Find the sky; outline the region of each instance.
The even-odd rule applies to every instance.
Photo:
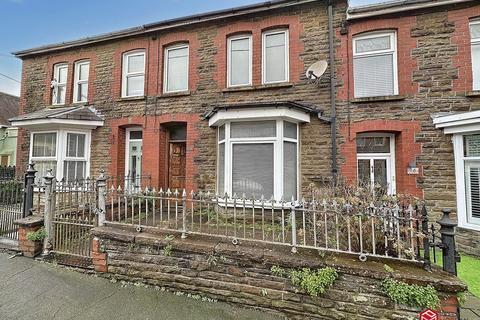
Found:
[[[54,0],[0,0],[0,91],[19,96],[20,92],[21,61],[12,56],[11,52],[47,44],[56,43],[113,31],[176,17],[262,2],[263,0],[122,0],[82,0],[78,1]],[[350,6],[356,6],[385,1],[386,0],[350,0]],[[134,2],[135,7],[131,7]]]

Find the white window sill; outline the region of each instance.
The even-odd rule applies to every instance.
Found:
[[[474,231],[480,231],[480,226],[479,224],[465,223],[459,223],[458,228]]]

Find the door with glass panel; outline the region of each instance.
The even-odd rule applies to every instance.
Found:
[[[141,129],[131,129],[127,131],[127,138],[126,173],[126,189],[131,191],[135,191],[141,189],[142,162],[142,146],[143,138]]]
[[[359,135],[357,138],[357,166],[358,182],[360,186],[366,186],[372,188],[372,190],[380,188],[389,194],[395,194],[395,177],[394,144],[394,135],[376,134],[374,135]]]

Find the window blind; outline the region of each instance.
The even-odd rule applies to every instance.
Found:
[[[264,70],[265,73],[264,78],[264,82],[277,82],[284,81],[288,80],[285,78],[286,74],[286,32],[280,32],[282,33],[268,34],[265,36],[264,63],[265,63]]]
[[[274,192],[274,148],[273,144],[261,143],[263,144],[234,144],[232,154],[233,158],[232,165],[232,192],[238,196],[244,195],[249,196],[255,195],[257,197],[264,195],[266,199],[270,199]]]
[[[242,138],[265,137],[276,137],[276,121],[256,121],[254,122],[236,122],[231,124],[231,138]]]
[[[367,97],[392,95],[395,93],[394,84],[394,60],[393,53],[387,53],[389,54],[384,54],[372,56],[363,56],[354,58],[354,77],[355,97]]]
[[[188,90],[188,47],[181,47],[183,48],[171,49],[167,49],[167,65],[166,88],[166,92]]]
[[[474,218],[480,218],[480,167],[469,167],[467,171],[468,172],[467,179],[469,179],[468,184],[470,186],[470,190],[467,190],[470,196],[469,202],[470,216]]]
[[[284,192],[283,197],[285,201],[290,201],[293,197],[296,201],[297,197],[297,192],[296,188],[297,184],[297,144],[292,142],[284,142],[284,160],[283,158],[284,166]]]
[[[231,40],[230,45],[230,85],[246,85],[250,83],[250,38],[244,38],[240,39],[235,39]]]

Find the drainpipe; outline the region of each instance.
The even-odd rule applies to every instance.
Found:
[[[333,0],[328,0],[328,18],[329,40],[329,54],[330,76],[330,91],[331,109],[330,113],[331,117],[331,141],[332,163],[332,173],[333,185],[336,186],[337,184],[338,172],[337,156],[336,117],[336,91],[335,62],[334,39],[333,16]]]

